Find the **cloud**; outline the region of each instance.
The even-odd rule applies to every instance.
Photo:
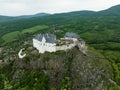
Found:
[[[120,0],[0,0],[0,15],[8,15],[13,16],[22,15],[33,14],[42,12],[51,13],[55,13],[68,12],[72,11],[87,10],[92,10],[97,11],[109,8],[110,7],[115,5],[120,4]]]
[[[6,3],[2,2],[4,3],[0,3],[0,14],[9,15],[17,15],[17,13],[19,14],[22,13],[26,13],[24,12],[28,9],[26,5],[22,3]]]

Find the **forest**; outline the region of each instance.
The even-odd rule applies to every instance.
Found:
[[[48,76],[44,75],[41,67],[34,69],[30,69],[36,66],[27,67],[30,57],[34,62],[34,60],[30,55],[23,60],[23,62],[14,61],[17,59],[18,61],[18,58],[13,58],[16,54],[14,53],[18,52],[18,49],[22,48],[23,44],[26,42],[30,43],[24,46],[28,49],[27,54],[30,49],[31,41],[32,43],[32,38],[39,33],[53,33],[57,35],[57,38],[63,37],[63,35],[67,32],[73,32],[78,33],[83,40],[84,40],[92,52],[92,49],[94,53],[99,53],[101,58],[103,55],[104,57],[108,62],[112,69],[109,68],[111,78],[117,84],[113,85],[109,84],[107,88],[109,89],[107,90],[120,90],[120,37],[120,5],[118,5],[102,11],[97,12],[89,11],[79,11],[67,13],[55,14],[46,16],[40,16],[28,18],[23,18],[7,20],[0,22],[0,48],[4,48],[5,52],[4,50],[1,54],[0,59],[5,59],[8,63],[0,66],[0,89],[11,90],[16,90],[14,89],[23,90],[39,90],[40,87],[41,89],[42,90],[64,90],[65,87],[66,89],[67,90],[74,90],[76,89],[71,89],[72,84],[71,75],[71,71],[70,67],[72,62],[73,62],[74,58],[69,56],[66,59],[69,61],[64,63],[66,68],[65,70],[66,74],[61,75],[60,79],[62,78],[61,82],[61,86],[57,85],[54,87],[49,87],[55,85],[55,83],[52,83],[52,85],[50,85]],[[60,55],[66,53],[61,51],[62,52],[57,52],[52,54],[46,53],[46,55],[50,57],[45,57],[44,55],[41,59],[39,54],[35,56],[40,58],[43,62],[41,63],[45,63],[47,60],[49,61],[51,57],[51,56],[58,55],[57,58]],[[21,73],[22,77],[18,77],[18,81],[16,80],[17,76]],[[17,66],[15,66],[16,63],[21,64],[18,66],[19,70],[17,70]],[[48,69],[45,65],[44,70]],[[92,88],[92,86],[87,85],[86,87],[90,87]],[[11,55],[13,60],[10,60]],[[81,84],[81,87],[84,87],[84,85]],[[64,69],[60,71],[63,73]],[[6,57],[7,54],[9,58]],[[13,81],[13,77],[15,78]],[[27,77],[25,76],[30,75]],[[85,89],[80,89],[82,90],[86,89],[84,88]],[[104,67],[107,68],[107,66]],[[73,55],[75,54],[70,54]],[[32,71],[29,70],[34,70]],[[16,74],[16,79],[15,77]],[[104,78],[103,76],[102,79]]]

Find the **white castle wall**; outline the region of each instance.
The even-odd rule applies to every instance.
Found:
[[[87,49],[87,48],[84,41],[76,41],[75,39],[74,43],[68,44],[69,45],[56,46],[56,43],[53,44],[49,43],[41,42],[35,39],[33,39],[33,47],[35,47],[38,51],[39,49],[39,53],[44,53],[46,51],[51,52],[55,52],[59,50],[66,50],[71,49],[76,46],[78,46],[79,50],[83,52],[84,53],[86,53]]]
[[[70,44],[68,45],[56,46],[56,51],[61,50],[67,50],[72,48],[76,46],[76,44]]]
[[[34,47],[39,50],[39,53],[44,53],[46,51],[51,52],[55,52],[56,50],[56,44],[54,43],[55,44],[48,43],[44,43],[39,41],[35,39],[33,39],[33,47]]]
[[[66,40],[71,40],[75,42],[79,40],[76,38],[72,38],[64,37],[66,38],[62,38]]]

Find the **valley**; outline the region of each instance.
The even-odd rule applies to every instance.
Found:
[[[79,11],[67,13],[55,14],[49,14],[42,17],[38,15],[23,18],[15,17],[20,19],[13,19],[7,20],[0,22],[0,60],[2,60],[2,64],[0,64],[0,90],[39,90],[40,87],[43,90],[120,90],[119,85],[120,87],[120,5],[118,5],[102,11],[97,12],[91,11]],[[88,56],[86,56],[76,47],[70,50],[64,51],[59,51],[51,53],[45,52],[45,54],[39,54],[37,50],[32,47],[32,40],[37,34],[44,33],[52,33],[57,35],[57,39],[63,38],[66,32],[72,32],[76,33],[83,39],[88,47]],[[19,59],[17,54],[22,47],[26,47],[24,52],[28,55],[23,59]]]

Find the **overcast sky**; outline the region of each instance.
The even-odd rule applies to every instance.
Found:
[[[88,10],[92,10],[97,11],[109,8],[109,7],[120,4],[120,0],[0,0],[0,15],[16,16],[21,15],[27,15],[39,13],[43,12],[48,13],[55,13],[68,12],[73,11]]]

